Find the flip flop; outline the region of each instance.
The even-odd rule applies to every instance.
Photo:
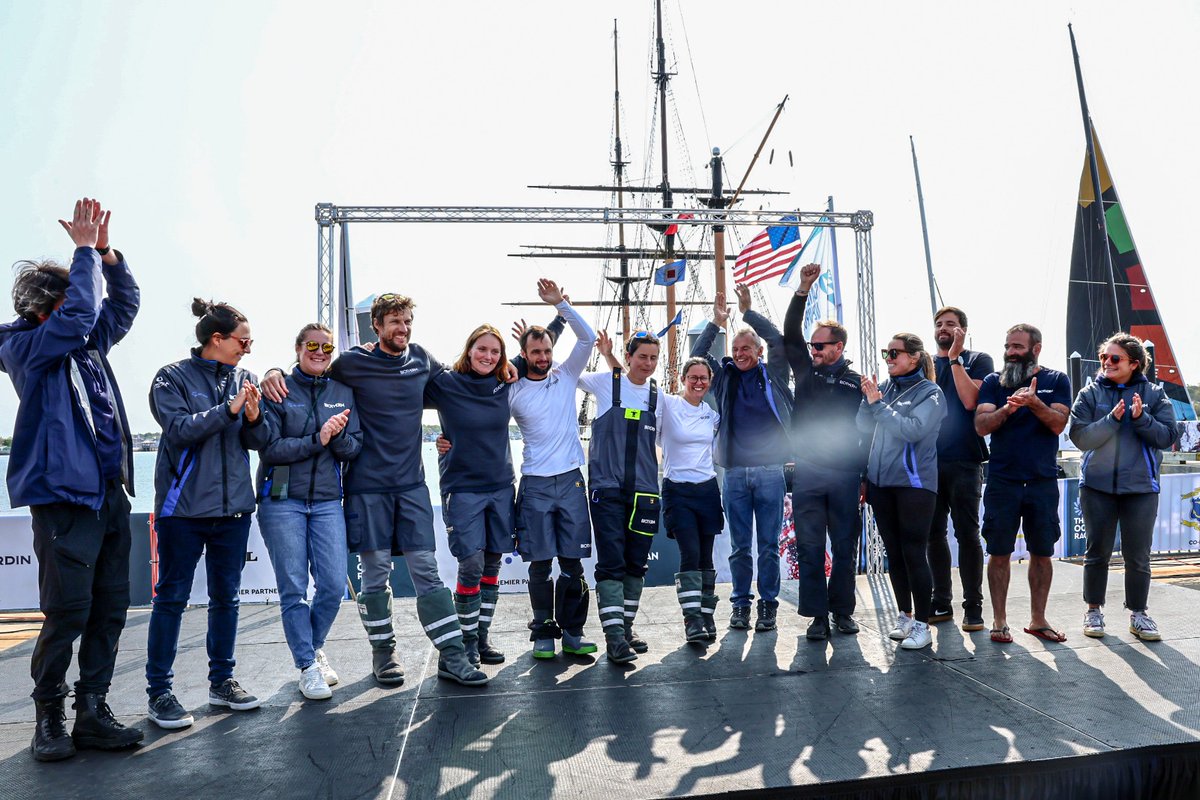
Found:
[[[1034,629],[1024,628],[1024,632],[1046,641],[1061,643],[1067,640],[1066,634],[1057,631],[1048,626]]]
[[[991,641],[999,643],[1013,643],[1013,638],[1007,625],[1002,628],[998,629],[992,629],[990,632],[990,637]]]

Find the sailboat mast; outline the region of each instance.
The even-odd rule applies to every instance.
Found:
[[[614,169],[617,189],[616,196],[618,209],[623,209],[623,189],[624,163],[620,127],[619,66],[617,20],[614,18],[614,116],[615,124]],[[624,223],[618,223],[619,276],[619,292],[622,317],[622,342],[627,341],[630,334],[629,280],[628,259],[626,248]]]
[[[1099,228],[1103,262],[1111,297],[1113,318],[1118,330],[1122,329],[1119,306],[1115,284],[1115,277],[1103,203],[1097,156],[1095,150],[1094,133],[1085,94],[1079,57],[1072,26],[1068,25],[1086,140],[1089,169],[1093,190],[1094,202],[1098,204],[1097,224]]]
[[[917,157],[913,138],[910,134],[910,145],[912,156],[921,223],[927,271],[931,308],[931,314],[936,314],[939,307],[936,298],[936,285],[932,266],[926,215]]]
[[[665,46],[663,34],[662,9],[661,0],[656,0],[656,31],[657,71],[654,75],[658,88],[659,95],[661,160],[662,181],[661,185],[664,208],[673,208],[673,201],[668,172],[668,155],[666,87],[670,77],[666,69]],[[677,335],[676,326],[670,326],[667,333],[667,365],[666,369],[667,389],[668,393],[675,393],[677,385]],[[666,287],[667,321],[674,319],[676,312],[675,288],[673,284]],[[674,235],[667,232],[664,236],[665,244],[665,256],[668,262],[674,261]]]
[[[713,225],[713,243],[715,274],[715,292],[723,295],[726,291],[725,246],[725,227],[721,225]],[[708,203],[710,208],[718,209],[724,207],[723,190],[723,161],[719,147],[713,147],[712,152],[713,156],[710,163],[712,175],[712,193]]]

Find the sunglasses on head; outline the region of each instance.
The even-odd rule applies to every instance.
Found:
[[[825,347],[830,347],[838,343],[836,342],[816,342],[810,341],[808,343],[808,347],[817,352],[822,352]]]
[[[895,360],[900,353],[911,354],[910,351],[904,350],[902,349],[891,348],[887,349],[882,349],[881,354],[884,359]]]
[[[226,334],[221,337],[227,339],[235,339],[243,349],[248,349],[252,346],[254,339],[247,337],[233,337],[232,335]]]
[[[1121,354],[1100,354],[1099,358],[1102,363],[1108,362],[1114,365],[1120,364],[1124,358]]]
[[[310,340],[303,343],[306,351],[315,353],[318,349],[325,354],[330,354],[334,351],[335,347],[332,343],[321,343]]]

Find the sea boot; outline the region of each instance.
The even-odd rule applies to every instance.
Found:
[[[552,581],[530,582],[529,589],[533,618],[529,624],[530,640],[534,643],[532,655],[536,659],[553,659],[555,655],[555,640],[561,637],[561,630],[554,619],[554,585]]]
[[[625,635],[624,612],[624,589],[621,581],[613,580],[598,581],[596,589],[599,616],[605,636],[607,656],[610,661],[621,664],[635,660],[637,656],[630,647]]]
[[[448,588],[443,587],[417,598],[417,614],[424,631],[439,652],[438,667],[438,676],[471,687],[485,685],[489,680],[489,676],[475,667],[467,658],[463,643],[463,637],[451,592]]]
[[[67,733],[65,725],[66,716],[64,706],[64,697],[43,701],[35,701],[35,732],[31,744],[31,752],[37,761],[57,761],[72,757],[77,752],[72,737]]]
[[[595,643],[587,640],[583,633],[583,627],[586,621],[590,602],[590,591],[585,577],[560,574],[555,585],[555,619],[562,632],[563,650],[564,654],[580,656],[596,653],[598,649]]]
[[[401,685],[404,681],[404,669],[395,652],[396,646],[392,618],[392,596],[390,587],[379,591],[358,594],[357,601],[360,617],[372,648],[372,667],[375,678],[382,685]]]
[[[717,637],[715,618],[715,612],[719,599],[716,593],[716,570],[702,570],[701,609],[707,641],[715,641]]]
[[[702,577],[699,570],[675,573],[675,584],[677,596],[683,614],[685,638],[690,643],[707,642],[707,635],[704,625],[702,610]]]
[[[505,654],[493,646],[489,644],[488,634],[497,604],[499,592],[497,583],[487,583],[498,579],[484,575],[480,588],[480,602],[478,622],[478,649],[480,660],[483,664],[499,664],[505,661]]]
[[[464,649],[468,660],[474,665],[479,666],[480,658],[478,647],[478,620],[480,612],[481,593],[477,591],[471,594],[461,593],[454,593],[453,598],[461,629]]]
[[[644,653],[648,651],[648,645],[644,640],[637,636],[633,629],[633,621],[639,609],[640,599],[644,586],[644,578],[625,575],[623,581],[624,630],[626,639],[633,650],[637,653]]]
[[[105,700],[106,694],[90,693],[77,694],[74,706],[76,717],[72,735],[76,748],[85,749],[115,750],[137,745],[143,740],[144,734],[140,729],[126,727],[117,721]]]

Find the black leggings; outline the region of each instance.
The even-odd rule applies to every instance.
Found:
[[[662,493],[665,525],[668,537],[675,539],[680,551],[680,572],[713,569],[713,549],[715,537],[723,531],[724,519],[718,482],[714,478],[699,484],[664,480]]]
[[[932,576],[927,556],[928,537],[937,499],[936,493],[928,490],[905,487],[879,487],[869,483],[868,496],[888,558],[888,570],[899,610],[912,614],[918,621],[927,622],[930,614],[932,587]]]

